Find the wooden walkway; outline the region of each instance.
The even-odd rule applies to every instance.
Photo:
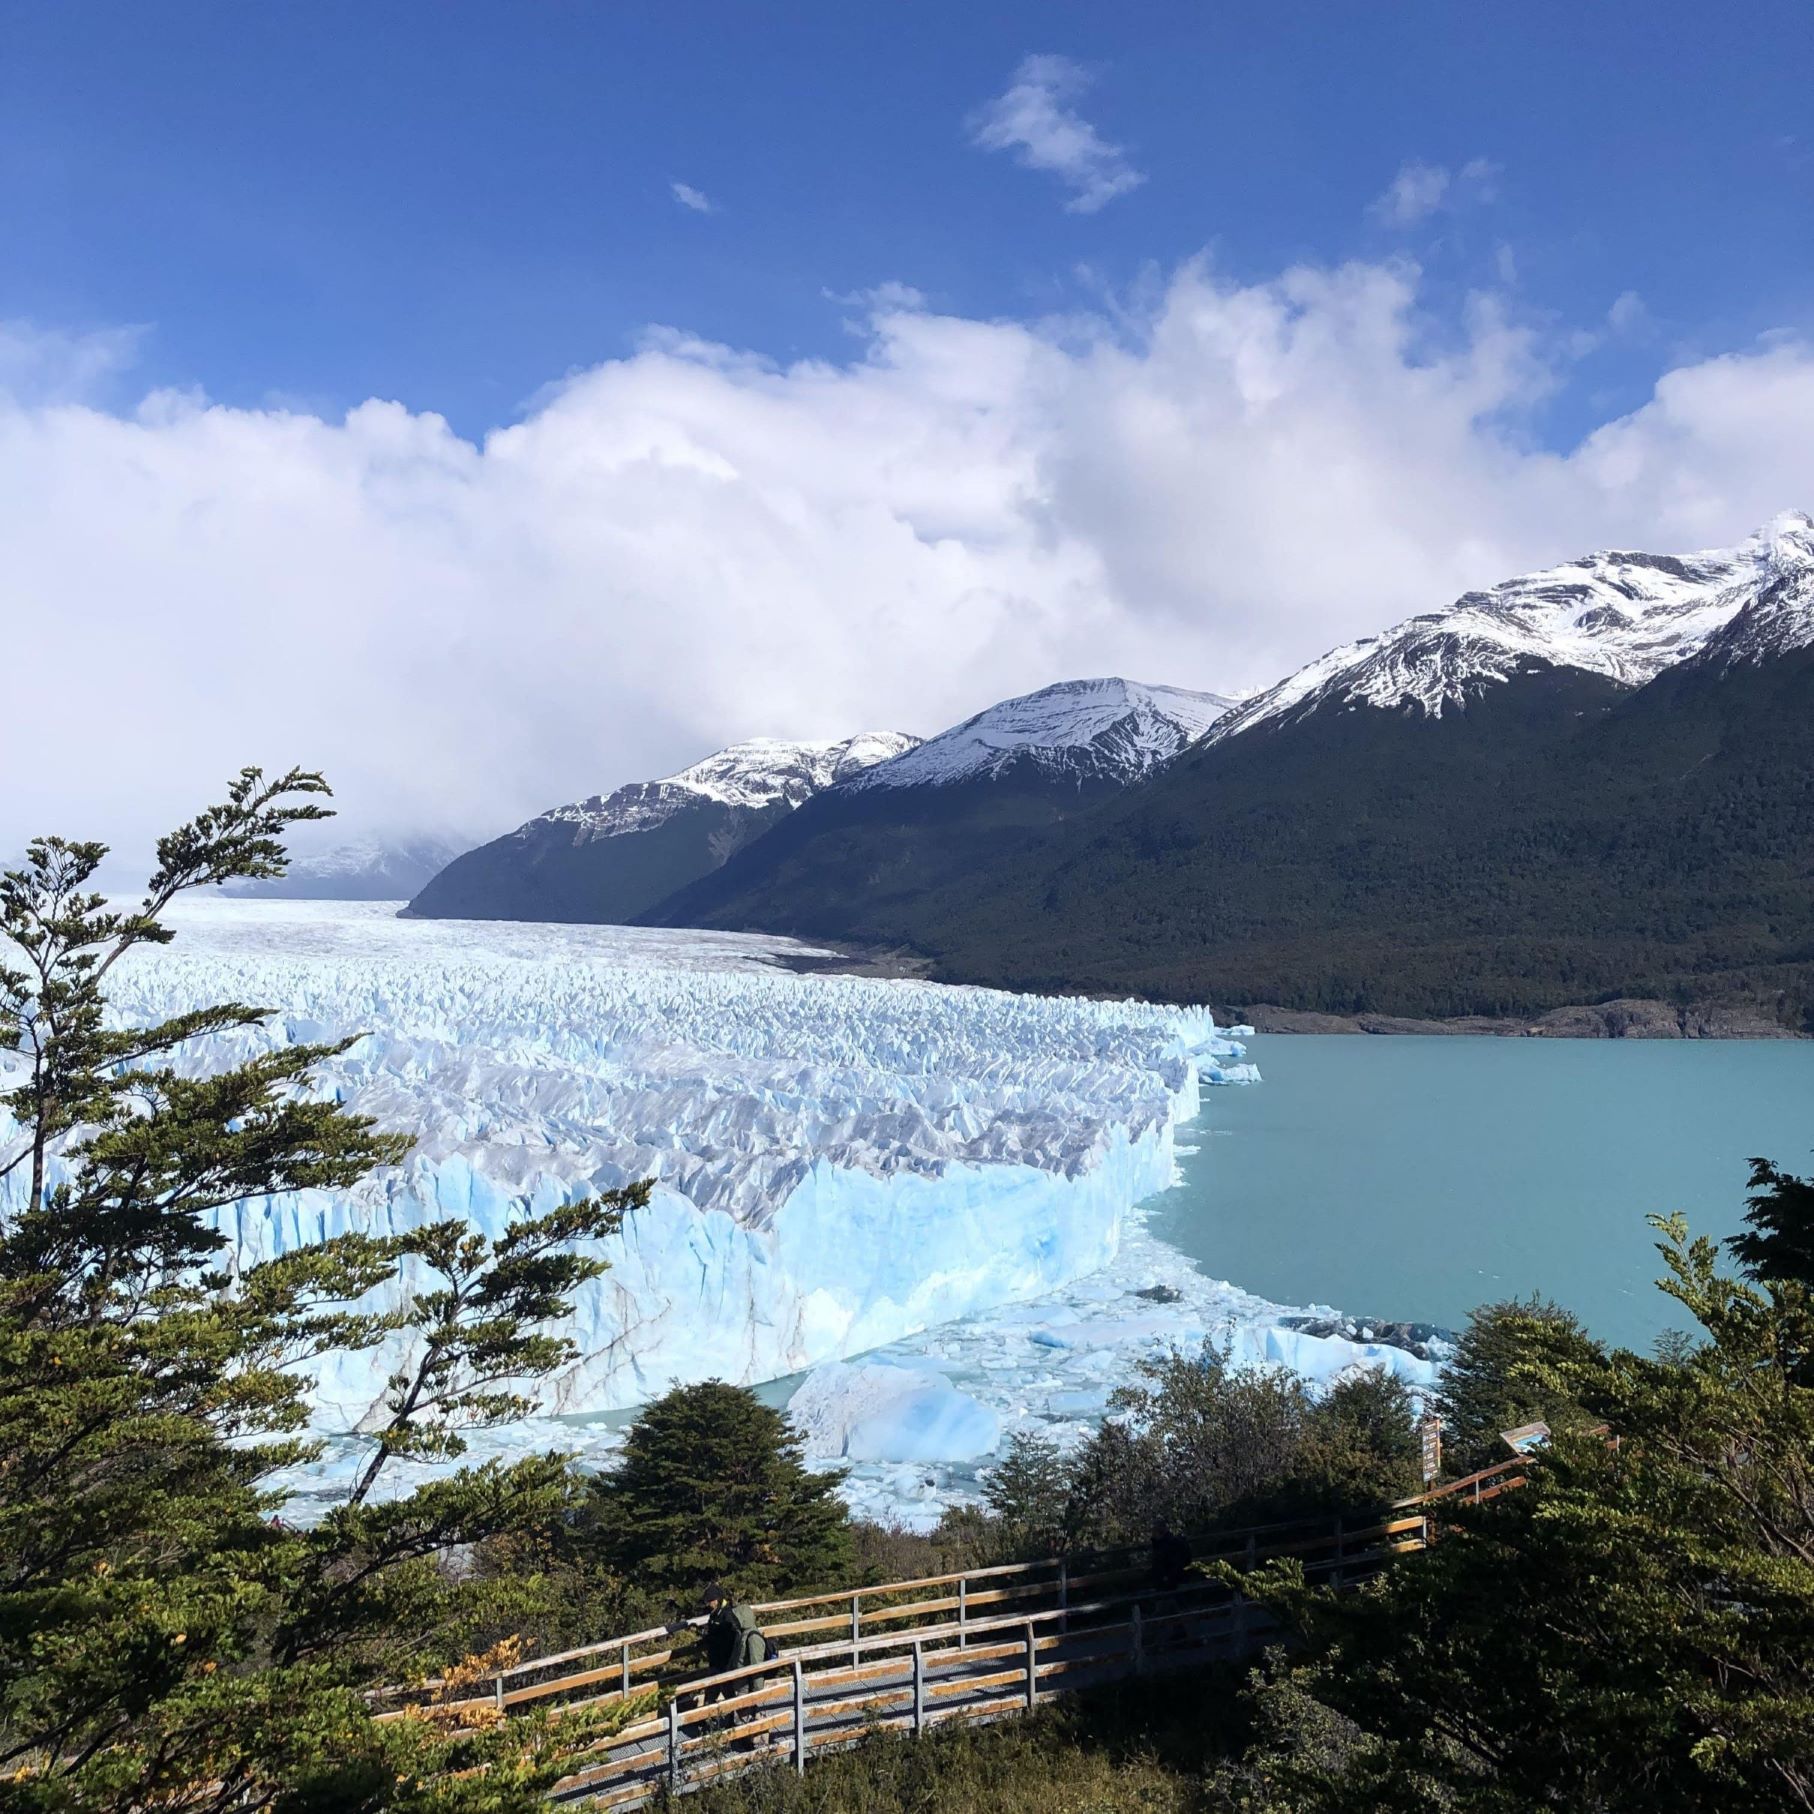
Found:
[[[666,1629],[636,1633],[516,1665],[490,1679],[489,1691],[453,1705],[491,1706],[508,1715],[607,1706],[658,1688],[672,1692],[664,1708],[595,1745],[585,1763],[552,1791],[553,1802],[605,1809],[641,1808],[661,1791],[684,1792],[761,1764],[805,1766],[813,1755],[888,1729],[919,1731],[954,1719],[988,1720],[1026,1712],[1054,1694],[1250,1654],[1273,1629],[1264,1610],[1222,1585],[1197,1578],[1172,1591],[1155,1588],[1144,1550],[1088,1559],[1012,1565],[756,1605],[763,1631],[782,1648],[779,1660],[704,1678],[686,1673],[693,1646],[674,1649]],[[1430,1503],[1458,1495],[1481,1501],[1523,1483],[1524,1461],[1515,1459],[1392,1506],[1376,1521],[1311,1520],[1219,1534],[1193,1544],[1195,1560],[1225,1560],[1247,1570],[1273,1558],[1296,1557],[1310,1578],[1339,1587],[1356,1584],[1394,1556],[1430,1542]]]

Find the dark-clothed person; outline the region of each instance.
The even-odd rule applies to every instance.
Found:
[[[1191,1544],[1187,1538],[1172,1530],[1168,1523],[1162,1520],[1155,1523],[1152,1534],[1150,1555],[1152,1585],[1160,1591],[1172,1591],[1183,1586],[1189,1575],[1192,1560]]]

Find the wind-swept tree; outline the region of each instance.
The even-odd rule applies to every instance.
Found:
[[[539,1326],[565,1313],[566,1292],[602,1267],[570,1244],[611,1231],[644,1193],[627,1190],[517,1225],[496,1242],[443,1225],[384,1240],[349,1235],[231,1274],[214,1212],[279,1192],[346,1189],[411,1144],[310,1089],[314,1070],[354,1042],[274,1047],[211,1070],[195,1042],[259,1028],[263,1011],[239,1002],[197,1007],[148,1027],[124,1025],[108,1010],[107,981],[133,949],[170,941],[163,913],[185,889],[282,873],[287,828],[326,815],[324,781],[302,770],[270,780],[248,768],[219,804],[159,842],[157,870],[137,907],[118,910],[92,886],[104,847],[42,838],[0,889],[0,1291],[0,1777],[11,1805],[58,1810],[528,1807],[572,1738],[564,1728],[476,1724],[453,1710],[377,1725],[360,1690],[368,1683],[448,1668],[511,1615],[506,1588],[459,1581],[442,1563],[449,1550],[556,1514],[575,1494],[559,1456],[463,1471],[381,1505],[373,1487],[391,1455],[459,1452],[461,1426],[516,1414],[525,1384],[570,1356],[569,1345]],[[310,1532],[274,1520],[271,1474],[310,1456],[300,1364],[330,1349],[364,1348],[390,1336],[406,1346],[385,1422],[348,1504]],[[408,1256],[444,1281],[398,1310],[366,1307]]]

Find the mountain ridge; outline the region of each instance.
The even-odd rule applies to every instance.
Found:
[[[224,894],[248,898],[295,899],[407,900],[466,849],[463,843],[446,834],[419,834],[391,837],[372,834],[340,842],[326,849],[292,854],[283,877],[241,881],[223,886]]]
[[[1597,673],[1627,686],[1640,686],[1716,641],[1748,605],[1776,584],[1805,584],[1814,567],[1814,522],[1803,512],[1784,512],[1735,547],[1673,557],[1608,550],[1463,595],[1444,611],[1418,614],[1384,631],[1331,650],[1257,695],[1220,721],[1208,734],[1217,742],[1332,699],[1382,708],[1413,704],[1432,717],[1465,702],[1485,684],[1502,684],[1530,660]]]
[[[653,919],[874,943],[921,954],[945,981],[1277,1005],[1291,1011],[1428,1018],[1526,1016],[1617,997],[1744,1000],[1791,1027],[1814,1022],[1814,523],[1790,512],[1736,548],[1677,557],[1610,553],[1522,577],[1328,654],[1219,720],[1136,783],[1015,820],[1011,790],[993,782],[905,790],[925,824],[853,826],[849,804],[876,789],[833,789],[700,886],[662,903]],[[976,834],[952,842],[950,796],[969,790]]]
[[[546,811],[502,837],[463,854],[424,885],[404,910],[410,917],[548,920],[582,923],[622,923],[714,868],[819,792],[874,762],[893,760],[920,740],[903,732],[864,732],[845,739],[814,742],[759,738],[728,746],[668,776],[624,786]]]
[[[1064,819],[1138,784],[1192,746],[1231,703],[1226,697],[1109,678],[1061,683],[998,703],[894,760],[829,788],[714,871],[648,910],[648,923],[672,925],[812,924],[816,936],[870,939],[890,923],[888,904],[958,882],[979,865],[995,867],[1030,856]]]

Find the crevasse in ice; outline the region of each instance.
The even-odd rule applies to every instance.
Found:
[[[346,1193],[296,1192],[220,1212],[231,1264],[241,1265],[350,1228],[387,1233],[452,1215],[494,1234],[524,1212],[641,1177],[656,1179],[654,1200],[601,1249],[611,1270],[578,1293],[568,1329],[580,1358],[541,1387],[541,1409],[566,1414],[632,1405],[683,1379],[764,1380],[851,1355],[1084,1278],[1116,1257],[1129,1207],[1172,1181],[1174,1124],[1197,1111],[1199,1083],[1246,1079],[1240,1047],[1201,1010],[1059,999],[781,970],[787,941],[623,929],[398,921],[377,904],[204,901],[181,910],[176,945],[137,953],[115,973],[117,1012],[136,1021],[227,998],[270,1008],[265,1030],[207,1042],[184,1062],[208,1066],[271,1042],[366,1037],[322,1072],[322,1088],[418,1140],[410,1160]],[[315,1387],[319,1424],[351,1431],[370,1415],[399,1354],[381,1349],[322,1362]],[[927,1444],[980,1440],[987,1423],[937,1394],[910,1408]]]

